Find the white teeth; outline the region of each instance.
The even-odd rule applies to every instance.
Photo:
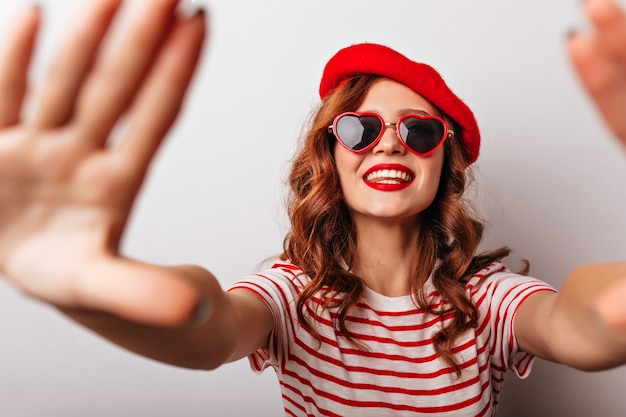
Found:
[[[403,171],[395,170],[384,169],[382,170],[374,171],[367,175],[366,180],[369,182],[373,181],[379,178],[383,178],[385,179],[378,182],[389,184],[396,183],[400,182],[397,180],[400,180],[404,182],[408,182],[412,180],[412,176],[407,173]]]

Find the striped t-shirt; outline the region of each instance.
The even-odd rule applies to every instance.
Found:
[[[478,327],[470,330],[457,341],[454,352],[462,370],[461,376],[443,362],[435,351],[431,339],[442,325],[439,318],[416,307],[410,296],[387,297],[366,288],[361,301],[349,311],[346,323],[351,332],[366,345],[366,349],[357,349],[333,329],[332,319],[337,316],[334,309],[317,309],[314,304],[321,301],[314,297],[309,304],[307,315],[322,337],[320,342],[298,322],[295,299],[309,278],[290,262],[279,262],[266,271],[246,277],[230,288],[245,288],[256,293],[266,302],[274,317],[274,326],[267,349],[258,350],[249,357],[252,368],[258,373],[271,365],[279,378],[286,416],[441,416],[494,416],[505,372],[510,369],[523,379],[529,374],[533,360],[532,355],[519,351],[513,332],[513,317],[523,299],[536,291],[553,289],[539,280],[512,273],[498,261],[473,276],[466,285],[467,294],[478,308],[480,316]],[[427,290],[429,304],[436,305],[443,301],[429,282]]]

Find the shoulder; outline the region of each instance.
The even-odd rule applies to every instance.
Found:
[[[478,305],[482,304],[481,301],[488,300],[490,304],[497,300],[496,304],[505,303],[509,303],[515,300],[521,300],[533,293],[543,290],[554,290],[550,285],[534,277],[518,274],[513,272],[504,265],[500,260],[489,265],[485,268],[477,272],[470,277],[465,286],[467,295]]]
[[[470,291],[477,287],[481,286],[486,283],[490,280],[501,278],[505,275],[512,274],[512,272],[500,261],[496,261],[486,267],[475,273],[468,279],[466,285],[466,289]]]
[[[304,273],[301,268],[294,264],[289,260],[285,260],[279,259],[273,263],[270,267],[252,275],[254,276],[267,279],[273,281],[286,282],[296,287],[301,288],[305,286],[310,280],[309,276]]]
[[[265,299],[271,298],[276,299],[282,299],[283,302],[287,302],[297,296],[310,280],[310,279],[299,267],[287,260],[282,260],[278,259],[270,267],[244,277],[233,284],[228,290],[243,289],[251,290]]]

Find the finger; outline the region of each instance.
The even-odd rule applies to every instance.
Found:
[[[617,64],[613,58],[605,53],[598,43],[597,38],[580,35],[575,35],[570,41],[570,55],[575,68],[583,84],[608,126],[621,141],[626,145],[626,119],[623,114],[626,103],[626,78],[620,65]]]
[[[57,126],[67,121],[72,112],[79,89],[89,70],[96,52],[110,25],[112,20],[120,6],[121,0],[106,0],[90,3],[88,7],[80,13],[81,19],[76,19],[65,43],[43,84],[37,109],[32,123],[37,127]]]
[[[39,7],[30,7],[17,18],[15,26],[3,37],[10,40],[0,51],[0,128],[12,125],[19,121],[22,106],[27,86],[27,72],[32,58],[35,42],[41,19]]]
[[[588,0],[585,4],[589,19],[593,24],[596,29],[596,35],[599,42],[598,46],[603,49],[606,54],[614,59],[616,64],[620,65],[622,70],[626,75],[626,15],[618,5],[610,0]]]
[[[193,318],[199,303],[200,295],[198,287],[190,281],[163,268],[122,258],[104,258],[90,262],[88,268],[81,273],[80,280],[76,283],[72,305],[77,307],[104,311],[138,323],[160,326],[173,326],[187,323]]]
[[[198,63],[206,33],[204,14],[202,11],[187,21],[178,22],[174,27],[158,57],[152,70],[147,79],[130,112],[129,117],[130,122],[127,134],[119,146],[120,153],[125,157],[133,161],[133,166],[142,171],[146,169],[163,138],[174,122],[180,110],[188,88]]]
[[[165,36],[170,28],[177,0],[152,0],[148,2],[137,2],[142,8],[136,9],[126,29],[116,41],[108,44],[102,54],[97,60],[93,70],[86,81],[84,88],[78,99],[75,119],[81,130],[89,133],[81,139],[88,141],[90,146],[101,146],[106,140],[113,127],[124,112],[141,85]]]

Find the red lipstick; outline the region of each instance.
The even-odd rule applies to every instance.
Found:
[[[397,191],[405,189],[411,185],[415,178],[415,173],[406,166],[399,164],[377,164],[366,171],[366,172],[363,176],[363,180],[367,186],[380,191]]]

